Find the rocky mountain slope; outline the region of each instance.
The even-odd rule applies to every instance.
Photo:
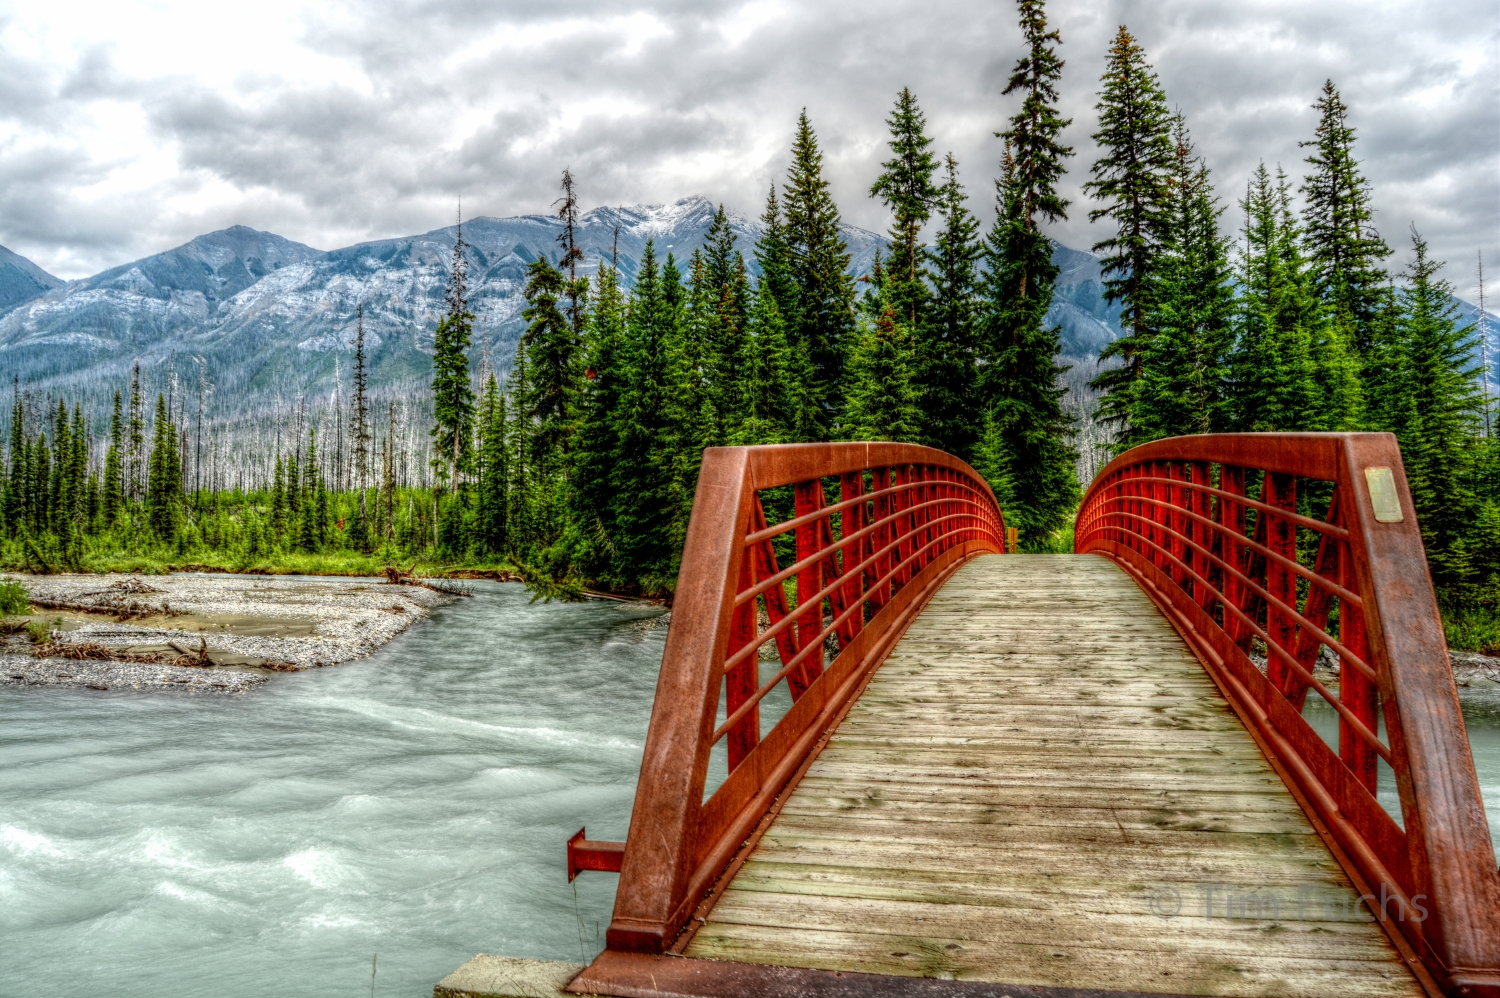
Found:
[[[0,245],[0,315],[51,290],[65,284],[63,280],[48,273],[29,260]]]
[[[238,226],[196,238],[182,246],[81,280],[47,287],[41,294],[0,306],[0,366],[44,390],[93,395],[99,385],[120,386],[134,361],[159,381],[169,361],[181,378],[195,379],[200,360],[216,388],[216,408],[238,408],[329,390],[351,364],[357,306],[363,305],[372,385],[389,393],[429,378],[432,334],[440,313],[457,228],[450,226],[416,236],[374,241],[325,252],[270,234]],[[472,219],[464,223],[476,324],[475,361],[507,368],[521,330],[525,268],[541,254],[557,259],[560,223],[549,215]],[[661,259],[671,254],[681,266],[702,242],[715,208],[706,198],[692,197],[671,204],[595,209],[583,215],[578,237],[585,254],[583,272],[594,273],[604,258],[615,257],[627,281],[633,277],[648,239]],[[866,273],[884,239],[863,229],[845,227],[853,273]],[[739,246],[748,256],[760,226],[742,216],[730,215]]]

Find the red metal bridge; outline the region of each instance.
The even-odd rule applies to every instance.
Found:
[[[1410,495],[1394,438],[1381,434],[1250,434],[1169,438],[1124,453],[1100,474],[1081,503],[1072,555],[1019,555],[991,488],[964,462],[936,450],[896,444],[826,444],[714,449],[705,452],[627,842],[569,842],[569,868],[620,871],[607,948],[569,987],[570,992],[625,996],[690,995],[1468,995],[1500,998],[1500,880]]]

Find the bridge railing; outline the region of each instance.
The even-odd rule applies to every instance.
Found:
[[[620,869],[621,877],[606,945],[612,950],[662,952],[670,947],[684,925],[773,812],[774,807],[923,603],[964,560],[982,552],[1002,552],[1005,527],[998,504],[986,482],[965,463],[941,451],[910,445],[874,443],[711,448],[704,452],[631,821],[622,858],[613,844],[576,841],[570,847],[570,868]],[[784,683],[793,705],[766,731],[760,715],[764,697]],[[726,762],[727,777],[705,800],[711,756]],[[761,675],[761,647],[774,644],[776,657],[770,676]]]
[[[1104,553],[1132,573],[1184,635],[1295,793],[1396,943],[1427,966],[1452,994],[1500,995],[1500,882],[1422,542],[1396,441],[1390,434],[1238,434],[1179,437],[1157,441],[1125,452],[1100,472],[1083,500],[1075,525],[1075,551]],[[1338,715],[1339,750],[1331,749],[1302,715],[1310,690]],[[1390,764],[1400,802],[1399,825],[1376,799],[1380,760]],[[1336,691],[1313,673],[1319,657],[1337,659]]]

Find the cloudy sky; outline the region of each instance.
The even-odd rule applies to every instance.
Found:
[[[834,190],[847,221],[884,230],[887,217],[866,195],[885,151],[884,117],[898,88],[910,85],[921,101],[939,149],[956,154],[978,211],[988,215],[999,144],[992,134],[1014,107],[999,91],[1020,49],[1013,2],[1006,0],[818,2],[795,0],[534,3],[511,0],[260,0],[255,4],[182,0],[0,0],[0,242],[62,277],[80,277],[239,222],[323,248],[423,231],[449,223],[460,196],[466,216],[546,211],[563,165],[571,165],[587,205],[653,202],[700,192],[752,215],[783,170],[796,114],[805,105],[824,146]],[[1409,224],[1416,222],[1463,295],[1473,292],[1475,250],[1483,249],[1500,288],[1500,14],[1494,0],[1379,2],[1368,0],[1052,0],[1051,15],[1063,36],[1065,112],[1071,116],[1073,216],[1053,233],[1066,244],[1085,247],[1099,238],[1076,191],[1094,157],[1092,109],[1107,42],[1121,23],[1138,35],[1214,172],[1232,228],[1247,175],[1261,159],[1299,177],[1319,86],[1332,77],[1350,105],[1382,232],[1405,259]]]

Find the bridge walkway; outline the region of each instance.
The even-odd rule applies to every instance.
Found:
[[[1349,880],[1285,785],[1174,628],[1133,580],[1112,562],[1094,555],[984,555],[960,567],[914,621],[783,805],[779,813],[681,952],[684,956],[776,966],[1083,989],[1197,995],[1417,996],[1424,993],[1378,925],[1359,908]]]

